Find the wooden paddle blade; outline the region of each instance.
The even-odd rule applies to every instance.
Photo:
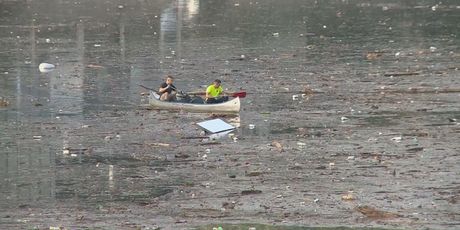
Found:
[[[246,92],[244,91],[239,91],[241,92],[236,92],[232,93],[232,95],[230,96],[234,97],[238,97],[242,98],[246,97]]]

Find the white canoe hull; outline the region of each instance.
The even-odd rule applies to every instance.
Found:
[[[238,113],[240,110],[240,101],[239,97],[233,99],[226,102],[215,104],[194,104],[188,103],[170,102],[162,101],[158,99],[157,100],[158,94],[151,92],[149,98],[149,103],[151,107],[155,109],[174,110],[181,110],[190,112],[205,113]]]

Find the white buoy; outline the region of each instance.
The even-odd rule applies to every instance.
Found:
[[[43,73],[52,72],[50,71],[54,70],[55,66],[53,64],[45,63],[41,63],[39,66],[39,71]]]

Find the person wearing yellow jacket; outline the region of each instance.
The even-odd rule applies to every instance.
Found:
[[[205,102],[209,104],[216,103],[221,103],[227,101],[228,101],[228,96],[222,96],[224,95],[223,88],[221,84],[221,80],[217,79],[215,80],[214,80],[212,84],[207,87],[206,92],[206,97]]]

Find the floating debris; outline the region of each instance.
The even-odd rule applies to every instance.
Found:
[[[87,67],[90,68],[105,68],[103,66],[95,64],[88,64]]]
[[[415,152],[423,151],[425,149],[422,147],[414,147],[416,148],[412,148],[405,150],[408,152],[414,153]]]
[[[244,190],[240,193],[243,195],[249,195],[256,194],[260,194],[263,192],[260,190]]]
[[[209,136],[209,140],[216,140],[220,139],[224,137],[226,137],[230,135],[230,132],[234,131],[232,130],[228,130],[230,131],[226,131],[212,134]],[[234,136],[230,137],[231,138]]]
[[[202,122],[197,123],[197,125],[204,129],[208,132],[213,133],[217,133],[232,130],[236,128],[220,119],[212,119],[214,120],[210,120]]]
[[[383,75],[389,77],[404,76],[418,75],[421,73],[417,72],[401,72],[397,73],[386,73]],[[382,89],[384,89],[383,87]]]
[[[394,213],[383,211],[378,210],[372,207],[368,206],[364,205],[366,206],[360,206],[355,208],[356,210],[369,218],[374,219],[390,219],[400,217],[400,215]]]
[[[4,98],[0,97],[0,107],[6,107],[10,104],[9,101]]]
[[[170,147],[170,144],[166,143],[145,143],[145,145],[147,145],[157,147]]]
[[[53,71],[55,69],[55,65],[47,63],[41,63],[39,66],[39,71],[43,73],[47,73]]]
[[[354,196],[352,191],[349,191],[348,194],[344,195],[343,195],[341,199],[345,201],[351,201],[356,200],[356,197]]]
[[[301,147],[305,147],[307,144],[303,142],[297,142],[297,146]]]
[[[276,147],[279,152],[282,152],[283,151],[283,147],[281,143],[277,141],[273,141],[271,145],[271,146]]]
[[[63,230],[66,228],[62,227],[59,227],[51,226],[50,225],[49,230]]]
[[[381,52],[368,52],[366,55],[366,59],[369,60],[374,60],[379,58],[383,55],[382,54]]]
[[[265,173],[263,172],[256,171],[252,172],[248,172],[244,175],[250,177],[259,176]]]

